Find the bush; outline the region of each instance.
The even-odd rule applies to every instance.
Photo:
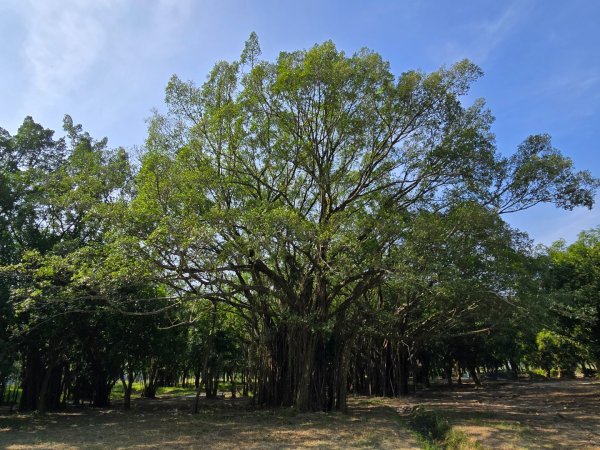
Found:
[[[482,449],[481,445],[477,442],[471,441],[466,433],[453,429],[448,420],[439,413],[435,411],[428,411],[421,407],[417,407],[410,416],[409,422],[412,429],[418,433],[420,437],[424,442],[424,447],[429,450],[445,449],[448,450],[463,450]]]
[[[438,413],[434,411],[428,411],[418,406],[413,412],[410,419],[410,424],[413,429],[419,433],[422,437],[431,442],[442,442],[450,431],[451,427],[447,419],[443,417]]]

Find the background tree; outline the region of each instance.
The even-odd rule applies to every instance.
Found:
[[[123,150],[112,152],[106,150],[106,140],[95,141],[66,115],[64,123],[67,139],[53,140],[53,131],[45,129],[28,117],[13,138],[4,133],[2,158],[3,176],[8,182],[3,187],[5,200],[2,206],[3,242],[10,250],[6,262],[19,263],[2,271],[12,292],[9,306],[14,318],[14,327],[11,333],[11,342],[21,354],[23,370],[21,409],[44,409],[58,406],[67,352],[78,325],[74,316],[68,315],[89,308],[93,298],[80,280],[74,281],[73,261],[68,258],[75,251],[86,246],[100,245],[103,229],[99,221],[101,206],[114,200],[124,187],[130,173],[127,156]]]
[[[558,341],[570,348],[576,344],[577,351],[567,350],[572,356],[578,357],[582,370],[586,371],[586,364],[594,364],[597,368],[600,360],[600,229],[596,228],[581,233],[576,242],[568,246],[562,241],[557,242],[548,249],[549,269],[546,280],[547,286],[550,296],[550,306],[552,314],[547,323],[551,332],[555,334]],[[570,366],[575,366],[571,361]]]

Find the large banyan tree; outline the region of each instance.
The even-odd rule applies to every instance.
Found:
[[[398,255],[415,218],[424,211],[440,215],[458,205],[474,205],[492,215],[521,210],[541,202],[551,202],[565,208],[592,204],[595,181],[587,172],[573,172],[571,161],[561,156],[545,135],[528,137],[510,158],[498,155],[490,128],[493,119],[480,99],[467,107],[461,102],[472,83],[482,71],[467,60],[429,74],[411,70],[396,77],[379,54],[364,49],[349,57],[329,42],[301,51],[281,53],[275,62],[261,60],[257,37],[252,33],[239,61],[217,63],[201,86],[172,77],[166,89],[167,111],[150,119],[146,151],[137,180],[137,193],[124,217],[125,231],[117,234],[132,260],[144,261],[162,283],[193,298],[232,306],[245,320],[253,338],[251,378],[256,381],[255,398],[265,405],[292,405],[300,409],[345,409],[350,354],[346,331],[362,312],[354,307],[397,273]]]

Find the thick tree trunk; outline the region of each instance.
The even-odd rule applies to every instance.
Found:
[[[288,337],[289,341],[288,346],[290,350],[289,357],[289,369],[293,376],[292,386],[293,392],[293,406],[300,411],[306,411],[314,409],[311,400],[310,391],[315,360],[315,337],[312,332],[305,327],[293,327],[292,331]]]
[[[400,396],[409,396],[409,377],[410,367],[408,355],[406,354],[406,350],[402,349],[401,348],[399,358],[399,365],[398,369],[399,373],[399,382],[398,391]]]
[[[40,388],[37,404],[37,410],[42,413],[47,411],[48,388],[50,381],[52,375],[53,367],[51,367],[46,370]]]
[[[94,407],[105,407],[109,406],[110,400],[110,393],[112,389],[112,384],[105,379],[101,379],[96,381],[94,391],[93,401],[92,403]]]
[[[337,366],[335,385],[336,383],[336,392],[335,406],[336,410],[346,413],[348,412],[347,402],[348,382],[349,359],[346,353],[345,345],[337,348],[337,350],[340,354]]]
[[[22,382],[21,386],[22,390],[19,405],[19,411],[32,411],[37,409],[39,394],[41,383],[40,376],[43,370],[39,354],[35,351],[30,351],[26,359],[24,366]]]

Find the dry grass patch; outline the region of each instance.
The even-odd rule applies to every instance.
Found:
[[[396,411],[392,408],[365,401],[353,401],[349,414],[331,413],[297,414],[288,409],[268,410],[252,410],[244,400],[203,400],[201,414],[190,415],[193,399],[182,398],[153,400],[141,400],[134,402],[134,409],[129,414],[118,409],[98,410],[83,408],[77,411],[60,412],[43,415],[30,414],[24,415],[0,414],[0,447],[9,449],[42,448],[58,449],[91,448],[122,448],[145,449],[172,448],[251,449],[312,448],[328,449],[341,448],[377,448],[386,449],[419,448],[413,434],[399,424]]]
[[[160,398],[156,400],[138,399],[133,402],[134,410],[126,413],[118,408],[99,410],[82,408],[43,415],[0,412],[0,448],[15,449],[64,449],[95,448],[171,449],[188,448],[228,449],[270,449],[303,448],[325,449],[354,448],[406,449],[423,447],[436,448],[504,448],[509,449],[600,448],[600,381],[578,380],[559,382],[542,382],[488,383],[484,390],[466,386],[452,390],[425,391],[407,399],[379,398],[351,398],[349,414],[331,413],[298,414],[289,409],[255,410],[243,399],[202,400],[201,414],[190,414],[194,399],[183,397]],[[420,440],[408,421],[415,405],[435,412],[451,426],[444,438],[435,443]]]
[[[423,392],[408,401],[412,403],[437,412],[447,419],[454,430],[465,433],[472,440],[480,443],[484,448],[499,449],[600,449],[600,381],[579,379],[566,381],[494,383],[488,383],[484,389],[476,389],[472,386],[467,385],[451,390],[443,390]],[[395,400],[390,400],[387,404],[393,407]]]

